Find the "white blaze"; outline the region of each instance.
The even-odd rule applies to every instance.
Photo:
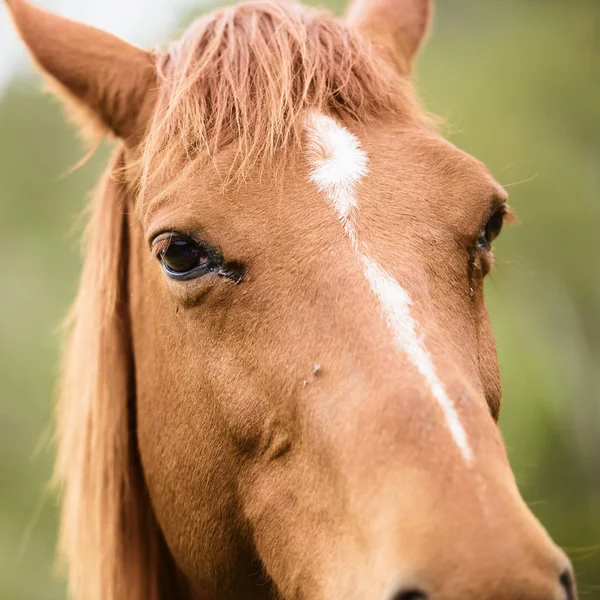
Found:
[[[411,314],[412,301],[406,290],[380,265],[369,254],[365,245],[359,243],[355,223],[355,214],[358,204],[355,185],[368,173],[366,155],[356,137],[330,117],[312,113],[307,124],[308,135],[307,155],[312,166],[310,180],[325,194],[328,201],[339,217],[346,233],[363,267],[364,273],[372,291],[379,301],[387,324],[393,336],[395,345],[406,354],[414,366],[426,381],[432,394],[441,408],[453,439],[468,462],[472,461],[472,451],[454,403],[447,393],[438,375],[430,355],[417,331],[417,325]]]
[[[309,127],[312,133],[309,137],[307,150],[312,166],[310,178],[326,195],[336,212],[343,221],[352,217],[352,211],[356,208],[357,204],[355,189],[357,182],[368,173],[367,164],[367,158],[357,138],[345,128],[341,127],[332,119],[323,115],[313,113],[309,118]]]

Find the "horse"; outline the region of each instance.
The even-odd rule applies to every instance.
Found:
[[[88,134],[115,139],[115,152],[92,202],[81,282],[71,315],[57,415],[57,478],[63,490],[59,553],[67,566],[70,597],[84,600],[334,600],[575,600],[573,569],[519,495],[497,424],[502,395],[495,346],[484,299],[484,279],[493,264],[492,244],[511,215],[506,193],[482,164],[447,141],[418,101],[411,74],[416,56],[429,32],[432,10],[429,0],[356,0],[341,19],[299,4],[256,0],[203,15],[166,50],[145,51],[107,33],[43,10],[24,0],[5,0],[17,29],[41,72]]]

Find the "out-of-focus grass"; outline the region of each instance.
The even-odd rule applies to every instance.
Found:
[[[572,551],[583,597],[600,598],[600,550],[592,550],[600,544],[600,321],[600,235],[600,3],[589,1],[455,0],[439,4],[435,33],[418,64],[419,87],[429,109],[446,117],[452,130],[451,141],[486,162],[499,181],[508,185],[512,203],[523,224],[504,233],[497,245],[498,262],[486,287],[497,340],[505,391],[501,423],[510,457],[523,493],[555,539]],[[73,174],[60,178],[83,155],[53,100],[39,94],[37,82],[17,80],[0,101],[0,234],[4,248],[0,305],[0,599],[21,600],[64,598],[64,585],[52,575],[56,522],[55,496],[46,493],[53,453],[48,437],[58,360],[59,326],[75,290],[79,264],[77,235],[68,235],[100,171],[105,152]]]
[[[88,192],[98,175],[102,159],[100,155],[84,168],[68,176],[63,175],[81,156],[81,150],[54,99],[40,94],[38,80],[17,80],[0,101],[0,235],[4,256],[0,292],[0,532],[0,597],[9,600],[64,597],[63,585],[53,576],[56,517],[56,497],[48,490],[53,456],[51,422],[54,387],[57,374],[60,327],[68,305],[74,295],[79,268],[78,237],[73,232]]]

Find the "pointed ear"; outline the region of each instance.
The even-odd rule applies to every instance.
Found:
[[[129,142],[137,143],[143,134],[154,105],[157,82],[155,65],[151,53],[127,43],[110,34],[80,23],[59,16],[32,5],[25,0],[5,0],[11,13],[19,33],[41,71],[49,76],[60,96],[84,111],[100,127]]]
[[[407,75],[411,73],[414,58],[427,36],[428,29],[432,18],[432,0],[352,0],[346,16],[347,23],[358,30],[373,43],[375,47],[381,51],[385,58],[391,61],[402,74]]]

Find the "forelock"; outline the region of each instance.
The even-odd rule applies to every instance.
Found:
[[[372,51],[368,42],[332,16],[297,4],[253,1],[204,16],[193,23],[181,39],[170,46],[167,52],[156,54],[161,84],[160,97],[153,122],[144,145],[142,186],[155,176],[171,183],[184,166],[199,162],[208,163],[225,147],[232,145],[234,158],[228,173],[223,174],[225,180],[241,181],[253,168],[277,168],[283,165],[291,150],[301,143],[305,117],[309,109],[334,116],[343,122],[348,120],[365,124],[394,114],[410,120],[419,114],[408,80],[395,75]]]

